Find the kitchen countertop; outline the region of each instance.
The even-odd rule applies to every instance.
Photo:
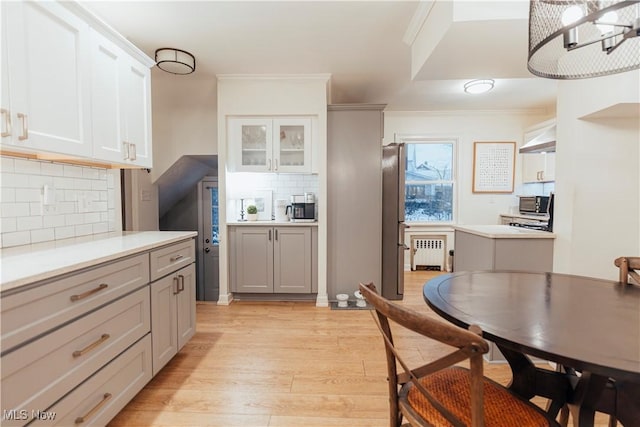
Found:
[[[256,221],[247,221],[241,222],[239,221],[227,222],[227,225],[232,226],[318,226],[318,221],[310,222],[282,221],[278,221],[270,220],[272,221],[262,220]]]
[[[63,274],[162,246],[182,240],[197,236],[197,232],[193,231],[184,232],[170,231],[148,231],[144,232],[131,232],[109,233],[84,238],[63,240],[52,242],[8,248],[0,250],[0,291],[3,292],[38,281],[48,279]]]
[[[454,226],[455,231],[460,231],[484,237],[503,239],[521,239],[525,238],[546,239],[555,239],[555,234],[554,233],[518,227],[514,227],[507,225],[466,225],[462,226]]]

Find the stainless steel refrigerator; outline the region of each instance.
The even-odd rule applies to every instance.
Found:
[[[382,190],[382,295],[388,299],[399,300],[403,298],[404,288],[404,260],[406,247],[404,239],[405,226],[405,144],[392,143],[383,147],[382,160],[382,173],[383,177]]]

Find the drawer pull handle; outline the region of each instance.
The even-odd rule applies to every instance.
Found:
[[[178,254],[180,255],[176,255],[170,258],[170,262],[172,262],[172,263],[177,261],[185,257],[183,256],[185,255]]]
[[[108,287],[108,284],[101,284],[96,288],[83,293],[78,295],[73,295],[69,298],[74,302],[83,299]]]
[[[112,398],[112,394],[110,393],[105,393],[102,400],[88,412],[83,416],[76,418],[75,423],[76,424],[81,424],[88,420],[90,418],[98,411]]]
[[[102,334],[102,335],[98,340],[81,350],[77,350],[72,353],[73,357],[76,358],[82,356],[100,345],[110,338],[110,334]]]

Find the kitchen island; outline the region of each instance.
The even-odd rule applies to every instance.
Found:
[[[493,270],[519,270],[543,272],[552,271],[553,263],[553,248],[555,235],[550,232],[529,229],[504,225],[467,225],[455,227],[455,246],[454,271]]]
[[[3,425],[25,425],[43,414],[58,425],[80,424],[103,425],[116,415],[186,343],[195,333],[195,232],[138,232],[134,233],[112,233],[5,249],[1,253],[0,311],[1,335],[0,339],[2,371],[0,397]]]

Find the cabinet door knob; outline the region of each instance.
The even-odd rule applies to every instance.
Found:
[[[274,171],[277,171],[278,169],[278,159],[275,159],[274,162]]]
[[[0,111],[1,114],[4,115],[5,127],[5,132],[2,132],[1,135],[2,137],[6,137],[11,135],[11,114],[9,110],[2,108]]]
[[[267,168],[270,172],[272,163],[271,159],[268,159],[268,168]]]

